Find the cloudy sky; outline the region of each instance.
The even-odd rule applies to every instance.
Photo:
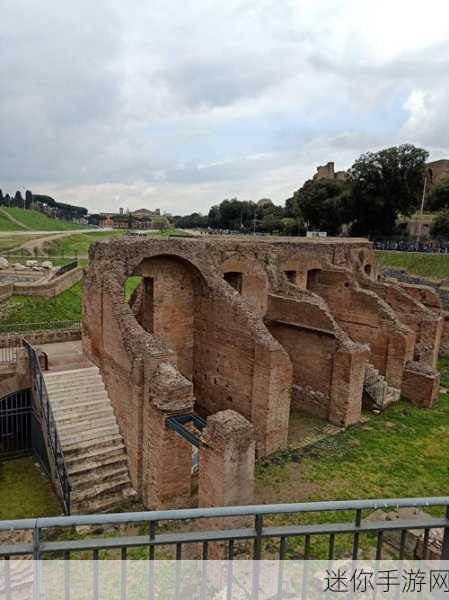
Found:
[[[91,211],[123,208],[159,207],[176,215],[205,210],[227,197],[256,200],[265,196],[281,203],[310,176],[318,165],[334,159],[337,169],[348,168],[361,152],[405,142],[422,145],[430,151],[432,160],[449,156],[449,3],[445,0],[427,0],[424,4],[407,0],[164,0],[76,0],[2,0],[0,36],[0,188],[8,192],[23,188],[52,195],[59,200],[88,207]]]

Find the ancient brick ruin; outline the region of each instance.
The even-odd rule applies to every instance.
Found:
[[[203,432],[195,431],[190,421],[185,428],[201,440],[198,461],[198,503],[202,506],[251,503],[255,459],[286,447],[290,413],[301,409],[344,428],[360,419],[366,375],[372,372],[397,399],[400,393],[412,403],[430,408],[438,394],[439,375],[435,369],[443,323],[440,299],[432,288],[378,279],[378,269],[371,244],[366,239],[329,239],[225,237],[205,236],[200,238],[128,239],[99,242],[92,246],[84,296],[83,345],[85,353],[100,368],[126,447],[132,484],[148,508],[192,505],[192,446],[176,431],[167,426],[167,418],[178,415],[198,415],[207,421]],[[142,279],[127,303],[124,293],[126,280],[134,275]]]

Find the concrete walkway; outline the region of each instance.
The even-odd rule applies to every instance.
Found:
[[[83,354],[81,341],[73,341],[71,342],[59,342],[37,345],[41,350],[47,354],[49,366],[49,372],[67,371],[85,368],[90,368],[96,366]]]

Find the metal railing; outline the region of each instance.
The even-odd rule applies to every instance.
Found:
[[[78,266],[78,261],[76,260],[62,266],[55,271],[51,277],[51,281],[52,280],[68,272],[77,268]]]
[[[166,559],[166,547],[172,548],[178,561],[187,547],[201,547],[200,557],[207,560],[212,543],[221,543],[223,547],[223,558],[232,559],[236,557],[237,543],[246,543],[248,557],[258,560],[266,558],[282,560],[289,558],[319,559],[314,550],[314,540],[325,541],[326,559],[333,560],[349,550],[353,560],[360,558],[362,546],[368,541],[377,561],[382,559],[387,534],[398,533],[397,558],[406,559],[408,535],[410,531],[423,530],[422,559],[428,556],[430,533],[436,529],[443,531],[441,542],[441,559],[449,560],[449,497],[365,500],[205,508],[29,519],[13,521],[0,521],[0,531],[31,531],[29,543],[18,542],[0,546],[0,556],[29,555],[36,559],[47,558],[75,558],[81,551],[84,557],[107,558],[107,552],[118,551],[121,559],[132,558],[132,549],[145,548],[149,560],[156,559],[158,549],[165,550],[162,557]],[[442,510],[443,516],[417,514],[416,518],[399,518],[372,520],[364,518],[373,511],[381,509],[388,512],[411,507]],[[78,526],[91,526],[96,535],[105,526],[104,537],[78,539],[73,528]],[[140,533],[134,536],[120,536],[120,529],[111,534],[110,525],[126,525],[128,531],[135,525]],[[387,559],[395,558],[389,547]],[[179,532],[175,530],[178,525],[183,526]],[[213,520],[209,529],[206,523]],[[345,545],[339,545],[342,537]],[[290,519],[292,524],[284,524]]]
[[[13,458],[27,452],[32,451],[31,440],[31,396],[29,388],[8,394],[0,399],[0,460],[7,458]]]
[[[3,369],[14,366],[17,362],[17,355],[20,349],[23,347],[21,339],[13,338],[12,339],[8,339],[1,342],[0,353],[0,369],[3,368]]]
[[[81,326],[80,320],[66,320],[62,321],[53,321],[30,323],[22,323],[0,324],[0,333],[24,333],[42,331],[62,330],[71,329],[75,329],[79,330]]]
[[[35,412],[38,415],[47,451],[51,474],[62,502],[65,514],[70,515],[70,494],[71,488],[63,451],[57,430],[56,423],[53,413],[40,363],[39,353],[31,344],[24,339],[23,344],[28,353],[32,383],[32,394]]]

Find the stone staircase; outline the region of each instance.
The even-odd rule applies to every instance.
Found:
[[[71,486],[71,512],[78,513],[107,512],[118,508],[136,495],[132,487],[128,470],[126,450],[113,410],[98,368],[94,366],[67,371],[45,372],[44,377],[65,458]]]
[[[372,364],[368,363],[365,371],[364,388],[364,392],[373,404],[373,408],[383,410],[391,403],[399,401],[401,391],[389,385],[386,380]]]

